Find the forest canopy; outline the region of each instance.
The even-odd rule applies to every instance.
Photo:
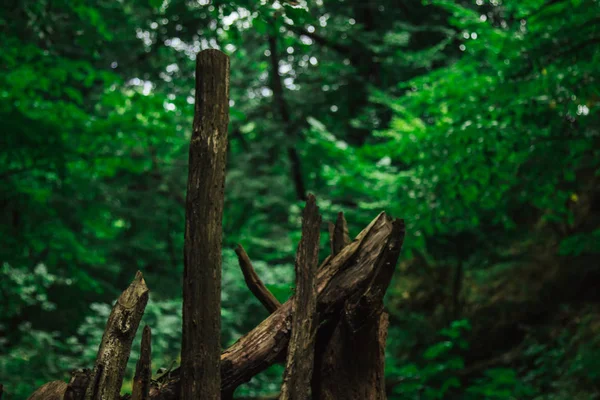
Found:
[[[283,303],[293,293],[294,257],[301,230],[301,212],[308,193],[315,193],[324,221],[332,221],[344,210],[352,238],[381,211],[405,219],[407,231],[400,262],[385,302],[391,320],[386,352],[386,381],[389,399],[591,399],[600,397],[600,112],[600,3],[596,0],[306,0],[296,1],[58,0],[6,0],[0,11],[0,329],[0,379],[7,399],[24,399],[46,381],[68,378],[70,369],[91,367],[112,303],[140,269],[152,293],[143,320],[153,327],[153,373],[163,373],[179,363],[185,201],[189,142],[194,111],[194,61],[199,50],[216,47],[231,57],[230,115],[223,228],[222,344],[227,347],[268,315],[259,302],[248,292],[233,249],[241,242],[269,290]],[[251,397],[277,395],[284,367],[277,364],[238,389],[236,395]],[[129,391],[141,334],[139,330],[124,391]],[[327,248],[327,234],[321,234],[321,249]]]

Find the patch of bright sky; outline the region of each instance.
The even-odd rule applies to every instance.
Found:
[[[153,86],[152,82],[139,79],[140,78],[132,78],[126,83],[130,86],[139,87],[137,88],[142,88],[142,92],[145,96],[150,94],[153,87]]]

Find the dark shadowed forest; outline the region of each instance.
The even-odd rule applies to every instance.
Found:
[[[596,0],[184,0],[4,0],[0,12],[0,393],[1,400],[23,400],[45,382],[69,379],[71,370],[92,367],[113,302],[141,270],[151,294],[141,323],[152,326],[152,377],[169,374],[181,363],[182,289],[188,160],[194,114],[195,60],[201,49],[221,49],[230,59],[229,119],[222,248],[221,345],[225,350],[270,314],[247,288],[235,250],[240,243],[266,287],[281,304],[295,293],[294,266],[305,204],[314,193],[322,217],[319,262],[329,254],[328,226],[343,210],[352,239],[382,211],[406,222],[406,237],[384,304],[390,320],[385,351],[385,390],[389,400],[543,400],[600,400],[600,2]],[[274,399],[279,396],[286,362],[276,363],[236,389],[235,399]],[[121,393],[130,393],[142,334],[138,329]]]

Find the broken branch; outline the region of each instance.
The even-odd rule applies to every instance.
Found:
[[[263,305],[269,313],[272,313],[282,305],[266,287],[255,271],[249,258],[243,247],[239,243],[235,250],[238,257],[238,261],[248,287],[254,295]]]

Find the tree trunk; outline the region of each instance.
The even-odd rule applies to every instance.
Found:
[[[196,400],[200,398],[208,400],[220,400],[220,360],[221,348],[220,339],[222,218],[223,212],[229,100],[229,57],[217,50],[211,49],[198,53],[196,64],[196,98],[192,137],[189,154],[189,169],[186,204],[186,220],[184,250],[183,317],[181,364],[181,399],[186,400]]]
[[[383,312],[383,297],[391,281],[404,239],[404,223],[401,219],[393,222],[392,231],[378,257],[368,287],[363,291],[350,296],[338,318],[333,320],[320,338],[318,367],[312,385],[316,399],[325,400],[350,399],[386,400],[384,372],[385,350],[388,322],[387,314]]]

